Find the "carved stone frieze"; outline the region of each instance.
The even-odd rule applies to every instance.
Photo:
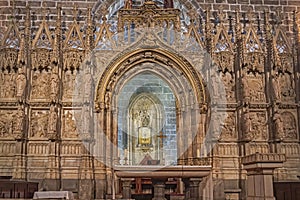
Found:
[[[293,74],[289,73],[275,73],[272,77],[273,94],[276,101],[277,100],[279,102],[294,102],[295,100],[296,95],[294,83],[294,78]]]
[[[23,106],[19,106],[17,111],[15,115],[14,114],[13,134],[15,139],[22,139],[24,136],[25,119],[26,116],[25,113]]]
[[[58,102],[59,88],[60,81],[58,73],[58,69],[55,67],[52,71],[51,75],[50,76],[50,100],[55,103]]]
[[[34,49],[31,55],[32,65],[32,69],[37,70],[49,70],[51,65],[51,58],[54,56],[51,50],[44,48]]]
[[[144,5],[142,7],[134,9],[121,9],[119,12],[118,29],[119,31],[124,30],[125,26],[130,26],[131,22],[135,23],[136,28],[137,27],[151,27],[158,26],[162,27],[164,23],[164,22],[168,25],[173,24],[177,31],[180,27],[180,20],[179,16],[180,12],[178,9],[162,9],[157,6],[154,1],[146,1]]]
[[[227,117],[222,124],[221,131],[221,141],[225,140],[229,140],[236,139],[237,136],[235,124],[236,122],[235,113],[231,112],[227,112],[228,116]]]
[[[32,110],[31,114],[30,127],[30,133],[29,137],[38,139],[41,138],[47,138],[47,130],[49,111],[41,110]]]
[[[267,132],[267,126],[266,113],[262,112],[251,112],[247,109],[246,109],[243,114],[243,132],[244,140],[249,141],[266,140],[268,139]]]
[[[5,69],[13,69],[17,67],[18,53],[18,49],[11,48],[8,48],[4,49],[0,49],[0,57],[1,55],[0,64],[0,68]]]
[[[55,106],[51,106],[50,108],[49,117],[48,115],[47,131],[47,137],[50,139],[56,139],[57,137],[57,127],[58,113],[57,113],[58,111],[56,107]]]
[[[45,71],[33,71],[32,76],[32,82],[31,99],[34,100],[41,99],[45,101],[45,100],[49,99],[50,84],[49,86],[49,84],[51,75],[49,72]]]
[[[77,72],[77,70],[72,71],[68,70],[64,72],[63,79],[63,100],[72,99],[75,94],[75,83]]]
[[[84,54],[85,56],[85,52],[81,50],[73,49],[68,49],[70,50],[66,50],[63,54],[63,58],[64,62],[63,66],[65,71],[69,70],[73,71],[74,70],[79,70],[84,59],[85,59]]]
[[[227,102],[234,102],[236,101],[235,96],[235,77],[233,73],[225,72],[226,73],[221,73],[221,78],[224,85],[224,89],[225,88]]]
[[[0,72],[0,98],[5,99],[11,99],[15,97],[16,93],[16,85],[15,83],[16,75],[15,73],[11,73],[7,71],[3,71],[5,72]]]
[[[68,110],[64,112],[63,121],[63,135],[61,135],[65,138],[77,138],[78,136],[78,127],[77,127],[79,123],[76,123],[75,118],[72,111],[68,111]]]
[[[245,66],[247,71],[249,72],[253,72],[262,73],[264,72],[264,63],[265,57],[264,53],[258,52],[250,52],[246,54],[244,60],[244,66]]]
[[[224,51],[216,53],[215,52],[214,59],[214,60],[218,66],[219,66],[221,71],[224,73],[228,72],[231,73],[234,71],[233,68],[234,58],[234,54],[232,52],[228,51]]]
[[[16,97],[17,97],[19,102],[23,102],[24,100],[25,94],[25,90],[27,82],[27,80],[23,69],[21,68],[19,68],[18,73],[16,77]]]
[[[250,74],[244,73],[242,77],[242,85],[243,97],[245,102],[260,103],[265,102],[265,95],[264,80],[263,75],[259,74],[255,74],[255,75],[251,73]]]
[[[297,122],[294,114],[290,112],[286,111],[282,113],[283,131],[284,135],[284,139],[287,140],[293,140],[297,139]]]
[[[13,117],[15,113],[11,111],[0,110],[0,132],[1,138],[12,138],[13,136],[14,121],[14,117]]]

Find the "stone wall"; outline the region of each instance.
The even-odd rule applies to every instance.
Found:
[[[267,10],[274,12],[280,10],[284,12],[287,18],[285,19],[288,21],[292,20],[292,12],[300,10],[300,3],[296,0],[204,0],[206,1],[198,0],[194,0],[188,1],[182,0],[178,0],[181,4],[185,6],[188,11],[191,7],[197,10],[222,10],[226,12],[231,13],[237,10],[244,12],[251,10],[261,13]],[[15,12],[20,23],[22,24],[25,19],[25,9],[28,4],[32,10],[32,23],[37,23],[42,20],[42,7],[44,7],[50,21],[54,21],[56,18],[56,9],[59,4],[63,9],[63,21],[66,23],[73,21],[73,7],[76,3],[80,10],[80,14],[78,15],[79,21],[85,21],[86,11],[87,7],[91,7],[93,11],[98,14],[101,13],[100,8],[104,1],[108,6],[115,1],[111,0],[103,1],[104,0],[88,0],[66,1],[59,1],[55,0],[51,1],[26,1],[19,0],[15,1],[16,8],[17,8]],[[0,27],[6,27],[7,23],[11,18],[11,8],[13,4],[13,0],[0,0]],[[96,20],[98,15],[95,15]]]

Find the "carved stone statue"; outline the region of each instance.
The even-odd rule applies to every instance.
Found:
[[[219,87],[221,83],[219,77],[217,77],[216,72],[214,72],[211,74],[212,82],[212,88],[213,92],[212,90],[213,97],[215,100],[219,99],[219,98],[221,94],[220,95],[220,90],[219,88],[221,87]]]
[[[31,137],[40,138],[45,137],[46,135],[48,119],[48,115],[46,113],[39,111],[40,112],[35,112],[32,114],[31,121]]]
[[[15,121],[14,132],[14,137],[17,139],[21,139],[23,137],[24,121],[25,114],[24,109],[20,106],[19,105],[18,110],[15,116],[15,120],[13,121]]]
[[[284,134],[283,121],[279,112],[277,111],[275,111],[273,118],[274,123],[275,127],[276,138],[278,139],[282,139],[284,138]]]
[[[75,121],[74,121],[72,113],[69,110],[64,116],[64,136],[67,137],[76,137],[78,136],[77,131],[76,124],[75,126]]]
[[[280,101],[281,97],[281,93],[280,84],[278,78],[276,76],[272,76],[272,83],[274,94],[276,100]]]
[[[59,85],[59,78],[57,73],[58,73],[56,68],[55,67],[50,77],[50,98],[52,102],[57,102],[58,97]]]
[[[16,96],[21,103],[24,99],[24,94],[26,86],[26,77],[22,68],[19,68],[18,70],[18,74],[16,78]]]
[[[93,78],[89,71],[89,68],[86,68],[85,71],[84,80],[83,85],[84,83],[84,94],[83,99],[84,97],[84,102],[88,103],[88,101],[89,103],[92,97],[92,94]]]
[[[81,124],[82,130],[81,130],[82,132],[82,138],[88,139],[90,134],[91,127],[90,126],[90,119],[91,119],[89,107],[87,106],[83,106],[82,111],[82,115],[81,113],[82,119],[82,126]]]
[[[13,98],[15,94],[15,85],[16,87],[15,78],[15,74],[13,73],[9,73],[8,71],[4,71],[4,72],[1,76],[2,85],[0,93],[1,97],[6,98]]]
[[[58,119],[57,113],[57,109],[53,106],[51,106],[49,115],[48,124],[48,135],[50,139],[56,138],[55,137],[55,135],[57,131],[57,117]]]
[[[243,96],[245,101],[248,102],[249,102],[250,98],[250,93],[249,95],[250,90],[247,78],[244,73],[241,78],[242,78],[242,82]]]
[[[44,98],[48,97],[49,93],[49,84],[50,80],[49,79],[49,75],[47,72],[43,71],[41,72],[34,72],[33,76],[32,85],[32,98],[41,99],[39,98]]]
[[[132,7],[132,0],[125,0],[124,8],[127,9],[131,9]]]
[[[252,119],[250,114],[248,110],[246,110],[243,115],[243,124],[244,138],[247,140],[252,140]]]
[[[8,113],[0,113],[0,135],[3,139],[4,138],[12,135],[13,129],[13,124],[14,118],[13,120],[12,113],[10,112]]]
[[[235,118],[234,114],[232,114],[230,113],[225,121],[222,125],[222,138],[225,139],[233,138],[235,135]]]

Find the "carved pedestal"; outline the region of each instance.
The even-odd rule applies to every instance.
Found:
[[[154,198],[151,199],[153,200],[166,200],[165,195],[165,180],[159,179],[152,179],[154,190]]]
[[[247,200],[275,200],[273,189],[273,172],[275,168],[280,168],[285,160],[285,155],[281,154],[261,154],[257,153],[244,157],[242,161],[245,169],[247,170],[247,179],[246,184]]]
[[[131,182],[135,179],[129,178],[123,178],[125,179],[121,179],[122,183],[122,199],[131,199]]]
[[[185,199],[188,200],[199,200],[203,198],[201,196],[200,198],[199,187],[200,182],[201,184],[202,179],[200,178],[190,178],[188,179],[184,179],[183,181],[185,185]]]

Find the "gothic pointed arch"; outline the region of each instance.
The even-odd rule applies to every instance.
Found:
[[[134,67],[138,64],[149,61],[152,62],[165,65],[166,64],[182,72],[181,76],[184,76],[189,82],[192,88],[196,95],[197,103],[200,107],[207,104],[207,99],[205,91],[205,87],[200,75],[184,58],[177,55],[164,49],[139,49],[128,53],[119,58],[114,62],[109,64],[99,82],[96,93],[96,105],[104,104],[106,102],[105,95],[107,91],[113,92],[116,81],[120,77],[127,71]]]

